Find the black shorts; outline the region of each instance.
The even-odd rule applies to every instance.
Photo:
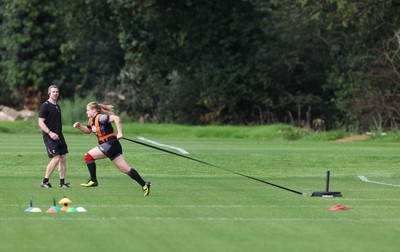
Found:
[[[46,147],[47,153],[49,157],[49,158],[53,158],[55,156],[60,155],[64,155],[68,153],[68,148],[64,138],[63,135],[58,136],[61,138],[58,140],[53,140],[50,136],[46,134],[47,135],[43,135],[43,140]]]
[[[104,155],[106,155],[110,160],[114,160],[117,157],[121,155],[122,155],[122,147],[119,141],[116,137],[111,137],[113,138],[109,138],[106,142],[100,143],[100,145],[98,147]]]

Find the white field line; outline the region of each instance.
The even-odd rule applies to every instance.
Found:
[[[112,204],[108,205],[104,204],[100,205],[86,205],[85,203],[84,207],[87,208],[211,208],[231,208],[229,209],[236,208],[317,208],[320,206],[300,205],[288,205],[284,206],[274,205],[264,205],[266,206],[260,205],[144,205],[122,204],[118,205],[116,204]],[[24,207],[28,208],[29,204],[24,205],[16,204],[0,204],[0,208],[5,207]],[[37,206],[33,203],[34,207]]]
[[[378,184],[383,185],[391,186],[396,187],[400,187],[400,185],[393,184],[387,183],[382,182],[372,181],[368,179],[364,176],[358,176],[359,179],[365,182],[370,183]]]
[[[162,144],[152,140],[147,139],[143,137],[138,137],[138,139],[154,144],[159,146],[163,146],[169,148],[174,149],[182,153],[183,154],[188,154],[190,153],[181,148],[173,146]]]
[[[400,222],[400,218],[364,218],[360,219],[342,218],[339,219],[337,218],[272,218],[230,217],[158,217],[144,217],[140,216],[134,217],[135,216],[127,217],[112,216],[106,217],[81,217],[88,213],[74,213],[70,214],[64,213],[72,217],[59,217],[54,216],[42,217],[36,216],[47,213],[26,213],[27,216],[23,217],[0,217],[0,221],[24,221],[28,220],[33,221],[113,221],[117,220],[136,221],[190,221],[213,222],[219,221],[238,222],[258,222],[262,221],[269,222],[330,222],[352,222],[356,223],[361,222],[370,222],[374,223],[381,222]],[[56,215],[62,215],[63,213]],[[32,215],[30,217],[27,215]]]
[[[103,208],[101,209],[111,208],[109,209],[118,208],[162,208],[166,209],[171,208],[227,208],[233,209],[234,208],[258,208],[273,209],[294,208],[299,209],[304,208],[302,209],[329,208],[322,206],[242,206],[235,207],[229,206],[172,206],[154,206],[132,205],[83,205],[86,210],[96,209]],[[400,206],[387,206],[365,205],[363,206],[351,206],[352,208],[359,209],[400,209]],[[22,211],[30,206],[25,205],[7,204],[9,205],[2,205],[0,208],[20,208],[21,212]],[[44,212],[52,206],[46,206],[42,207],[42,205],[38,206],[33,207],[39,207]],[[334,204],[336,203],[332,203],[332,205]]]
[[[146,205],[124,204],[83,204],[75,206],[80,206],[91,209],[98,208],[139,208],[143,209],[147,208],[172,209],[196,208],[211,209],[223,209],[230,208],[228,209],[253,208],[263,208],[268,209],[281,208],[279,209],[288,208],[320,208],[325,206],[307,205]],[[388,201],[393,202],[399,202],[400,199],[368,199],[346,198],[340,198],[340,201],[358,201],[362,202],[367,201],[375,202],[377,201],[384,202]],[[29,207],[29,201],[25,204],[5,204],[0,202],[0,208],[24,208],[24,209]],[[357,208],[393,208],[395,209],[400,208],[400,206],[364,205],[362,206],[357,206]],[[52,206],[51,204],[45,205],[43,203],[37,204],[34,203],[33,206],[42,208],[42,210],[48,209]],[[331,204],[335,204],[336,200]]]

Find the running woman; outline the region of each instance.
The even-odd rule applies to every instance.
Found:
[[[98,184],[96,173],[96,165],[95,160],[108,157],[118,169],[132,178],[141,186],[144,193],[144,197],[148,196],[150,192],[150,187],[151,183],[144,181],[137,171],[128,165],[124,158],[122,148],[119,139],[123,138],[122,127],[120,117],[113,114],[113,105],[105,105],[94,102],[90,102],[86,108],[86,113],[89,119],[86,127],[81,125],[79,122],[75,122],[72,126],[87,134],[93,133],[97,136],[99,145],[88,151],[84,156],[84,160],[87,165],[90,175],[90,179],[86,182],[80,185],[84,187],[96,187]],[[111,123],[114,123],[117,128],[117,134],[115,134]]]
[[[59,88],[55,85],[51,85],[48,89],[49,98],[40,107],[38,118],[38,124],[43,132],[43,140],[47,150],[48,155],[51,159],[47,166],[44,178],[40,185],[43,188],[53,188],[49,181],[51,175],[58,163],[58,168],[60,181],[59,186],[62,188],[68,188],[70,183],[65,183],[66,167],[66,155],[68,152],[68,148],[62,132],[62,124],[61,109],[57,102],[59,95]]]

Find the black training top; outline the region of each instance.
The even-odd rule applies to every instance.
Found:
[[[43,118],[46,120],[44,121],[46,125],[51,131],[60,135],[62,134],[62,127],[61,110],[60,106],[57,104],[53,104],[49,101],[45,101],[41,106],[39,112],[39,118]],[[44,135],[48,132],[43,132]]]

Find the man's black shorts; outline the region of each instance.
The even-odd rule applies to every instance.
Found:
[[[45,144],[49,158],[53,158],[55,156],[60,155],[64,155],[68,153],[68,149],[67,145],[63,136],[61,135],[59,140],[55,140],[51,139],[51,137],[47,135],[43,135],[43,140]]]

